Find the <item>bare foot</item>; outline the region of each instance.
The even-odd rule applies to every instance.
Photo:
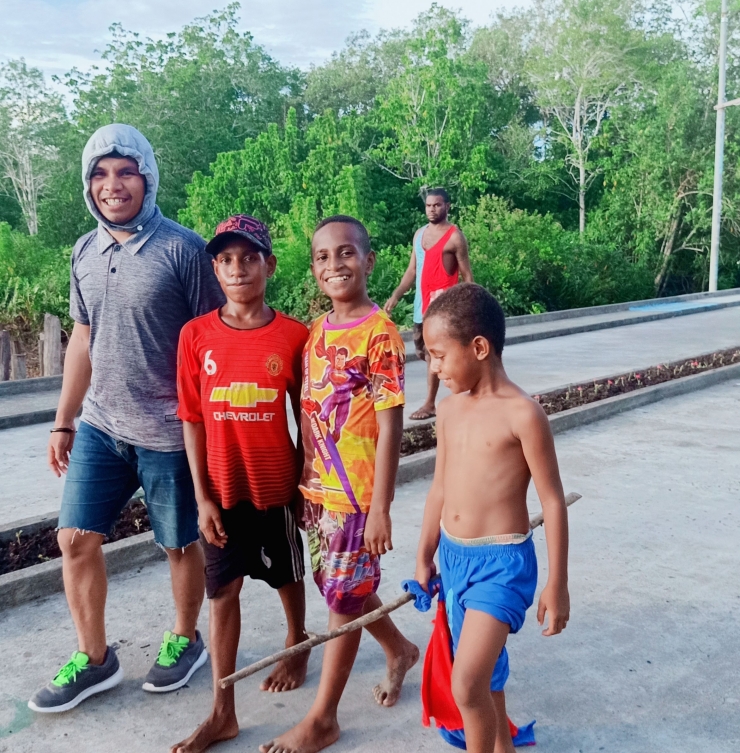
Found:
[[[293,690],[301,686],[305,681],[310,652],[306,651],[293,657],[279,662],[272,673],[261,683],[260,689],[269,692],[283,692]]]
[[[406,648],[393,660],[388,662],[386,678],[372,690],[377,704],[387,707],[393,706],[399,699],[403,682],[407,673],[419,660],[420,654],[418,647],[409,641],[406,641]]]
[[[219,715],[214,712],[195,730],[191,736],[171,747],[170,753],[200,753],[214,743],[235,738],[239,732],[239,728],[236,716],[232,713],[225,716]]]
[[[260,753],[315,753],[331,745],[339,739],[340,730],[336,719],[317,719],[307,716],[304,720],[287,732],[275,739],[259,747]]]
[[[409,420],[426,420],[432,418],[436,416],[436,410],[434,405],[429,405],[425,404],[416,411],[409,416]]]

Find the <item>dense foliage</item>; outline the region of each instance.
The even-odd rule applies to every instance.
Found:
[[[139,128],[153,143],[162,178],[159,203],[165,213],[209,237],[218,221],[235,212],[251,213],[270,223],[280,264],[268,291],[272,305],[306,319],[326,306],[308,271],[310,233],[318,219],[337,212],[355,214],[368,225],[379,258],[370,291],[381,303],[394,289],[407,263],[413,231],[424,222],[422,196],[428,186],[445,185],[453,196],[453,218],[469,237],[474,277],[499,296],[508,313],[516,314],[706,289],[708,267],[717,69],[718,1],[695,0],[676,5],[662,0],[535,0],[533,8],[501,14],[486,28],[473,28],[459,15],[435,4],[407,30],[355,34],[328,62],[305,73],[279,64],[239,27],[236,3],[156,42],[116,26],[99,68],[84,74],[73,69],[62,81],[72,105],[66,113],[58,91],[21,60],[2,66],[0,73],[0,296],[0,323],[34,323],[44,311],[65,312],[69,246],[93,225],[80,196],[79,157],[87,136],[102,123],[127,122]],[[726,167],[720,287],[740,286],[740,177],[737,169],[739,112],[731,107],[727,112]],[[740,91],[740,0],[732,0],[727,97]],[[409,298],[394,313],[399,322],[408,324],[411,307]]]

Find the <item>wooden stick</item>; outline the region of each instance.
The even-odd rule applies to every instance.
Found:
[[[314,635],[307,640],[287,649],[279,651],[228,676],[219,680],[220,689],[225,689],[246,678],[278,662],[309,650],[314,647],[346,634],[362,628],[376,621],[385,615],[398,609],[416,598],[410,593],[404,593],[392,601],[338,628],[327,633]],[[543,524],[543,514],[539,513],[530,519],[530,527],[533,529]],[[581,498],[581,494],[571,493],[564,498],[567,507]]]
[[[415,599],[412,593],[405,593],[394,600],[328,633],[318,634],[311,638],[290,648],[280,651],[238,671],[220,680],[219,684],[222,689],[226,689],[237,682],[283,659],[287,659],[333,639],[362,628]]]
[[[530,526],[532,530],[543,524],[543,513],[540,512],[530,518]],[[570,506],[580,499],[582,495],[575,493],[569,493],[565,498],[566,507]]]

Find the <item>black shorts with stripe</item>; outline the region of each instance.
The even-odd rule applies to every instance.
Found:
[[[303,543],[290,506],[259,510],[249,501],[240,501],[235,507],[221,510],[222,522],[228,541],[223,549],[208,543],[201,532],[200,536],[205,555],[206,591],[209,599],[214,597],[220,589],[239,578],[248,576],[265,582],[275,589],[302,580],[305,574]]]

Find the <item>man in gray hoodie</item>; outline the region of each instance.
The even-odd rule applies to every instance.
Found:
[[[66,354],[62,390],[48,450],[48,463],[55,474],[67,473],[59,519],[58,540],[62,555],[65,592],[78,636],[78,649],[49,684],[32,697],[28,706],[36,712],[68,711],[89,696],[116,686],[124,676],[113,648],[107,645],[104,612],[108,587],[101,544],[132,495],[142,486],[156,543],[167,551],[177,616],[172,630],[166,631],[156,660],[142,686],[149,692],[168,692],[183,686],[208,657],[196,623],[204,595],[204,562],[198,534],[197,508],[177,410],[176,367],[179,332],[184,323],[223,304],[223,296],[204,250],[205,242],[195,233],[162,216],[156,204],[158,170],[150,143],[132,126],[113,124],[97,130],[83,151],[82,170],[85,202],[99,226],[76,242],[71,261],[70,313],[75,322]],[[82,406],[82,416],[77,428],[74,419]]]

